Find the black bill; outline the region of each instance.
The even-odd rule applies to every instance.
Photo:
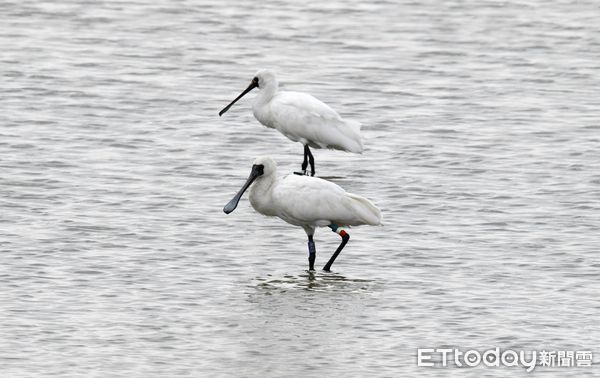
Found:
[[[261,163],[261,165],[253,165],[252,170],[247,180],[243,186],[237,194],[227,203],[223,209],[226,214],[228,214],[235,210],[243,194],[253,182],[257,177],[261,176],[264,172],[264,167]]]
[[[227,111],[228,111],[230,107],[234,104],[241,98],[250,91],[255,88],[258,87],[258,79],[254,78],[248,87],[236,98],[229,104],[219,112],[219,116],[221,116]]]

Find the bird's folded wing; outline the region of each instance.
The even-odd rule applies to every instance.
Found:
[[[277,201],[280,215],[300,223],[304,222],[308,223],[325,220],[346,224],[362,224],[362,211],[358,212],[353,195],[350,195],[337,185],[325,180],[303,176],[288,175],[277,186],[273,197]]]
[[[286,135],[292,135],[296,140],[303,139],[311,145],[323,148],[330,148],[362,153],[362,143],[360,135],[360,123],[352,121],[343,120],[337,112],[324,103],[309,94],[297,92],[279,92],[271,103],[271,111],[276,128]]]

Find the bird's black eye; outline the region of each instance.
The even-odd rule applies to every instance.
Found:
[[[264,173],[264,165],[260,164],[262,165],[258,165],[256,166],[256,170],[258,174],[259,175],[263,175]]]
[[[252,80],[254,84],[258,87],[259,87],[259,81],[258,77],[254,77]]]

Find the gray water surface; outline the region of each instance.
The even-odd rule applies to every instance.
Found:
[[[600,355],[600,275],[600,8],[597,1],[375,1],[371,2],[271,1],[244,3],[229,1],[6,1],[0,2],[0,110],[0,367],[3,377],[274,377],[527,376],[522,368],[425,368],[416,366],[416,348],[593,350]],[[283,88],[312,93],[348,118],[363,122],[364,155],[315,150],[317,174],[375,202],[383,210],[385,226],[349,229],[352,239],[329,273],[308,274],[305,231],[254,212],[245,196],[235,212],[226,216],[221,210],[243,183],[256,156],[268,154],[277,159],[282,174],[299,169],[303,147],[258,124],[250,112],[251,93],[220,119],[216,113],[245,88],[258,68],[276,69]],[[323,266],[340,241],[327,228],[316,232],[317,266]],[[536,369],[536,376],[582,377],[600,374],[595,368]]]

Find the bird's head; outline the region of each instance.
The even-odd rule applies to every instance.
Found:
[[[223,209],[223,211],[227,214],[231,213],[237,206],[243,194],[250,186],[254,181],[260,177],[270,176],[276,173],[277,168],[277,164],[271,157],[267,156],[262,156],[255,159],[253,163],[251,171],[249,176],[245,183],[237,194],[227,203]]]
[[[274,72],[270,70],[266,69],[262,69],[257,72],[252,80],[260,90],[273,87],[277,87],[278,83]]]
[[[269,156],[260,156],[255,159],[253,163],[253,167],[256,166],[263,166],[262,170],[263,172],[262,176],[269,176],[275,173],[277,169],[277,164],[274,159]]]
[[[258,71],[252,79],[248,87],[236,98],[229,104],[219,112],[219,116],[221,116],[230,109],[229,108],[245,95],[253,89],[258,88],[262,91],[268,91],[268,93],[274,94],[278,87],[278,82],[275,75],[273,71],[264,69]]]

